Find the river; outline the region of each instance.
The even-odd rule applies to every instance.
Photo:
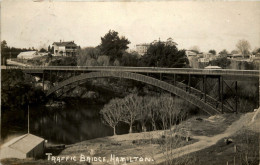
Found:
[[[61,144],[70,144],[78,142],[95,138],[109,136],[113,135],[113,129],[106,125],[102,122],[100,117],[99,112],[103,106],[99,104],[89,104],[86,102],[78,102],[74,104],[66,104],[65,106],[53,108],[54,107],[48,107],[41,105],[34,106],[30,106],[30,133],[42,137],[52,143]],[[2,140],[5,140],[11,137],[25,133],[27,133],[27,114],[22,114],[18,116],[24,119],[17,123],[15,122],[8,124],[8,126],[3,125],[2,130],[2,134],[4,131],[4,135],[2,136]],[[128,133],[128,126],[121,123],[117,129],[117,134],[123,134]],[[12,116],[10,114],[7,118]]]

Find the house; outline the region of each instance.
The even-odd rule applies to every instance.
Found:
[[[0,151],[0,159],[9,158],[17,158],[22,159],[32,157],[30,158],[34,158],[39,157],[43,155],[45,146],[43,138],[36,136],[32,134],[27,134],[17,137],[2,145]]]
[[[150,45],[151,44],[145,43],[141,44],[137,44],[136,46],[136,50],[138,54],[143,55],[146,53]]]
[[[195,52],[190,50],[186,50],[185,53],[187,57],[196,57],[197,56],[197,52],[196,54]]]
[[[198,62],[207,63],[210,61],[209,58],[200,58],[199,57]]]
[[[75,41],[62,42],[60,39],[60,42],[55,42],[53,43],[54,53],[53,51],[54,55],[55,56],[75,56],[76,54],[77,49],[77,45],[73,42]]]
[[[24,59],[31,59],[35,57],[39,57],[39,53],[36,51],[28,51],[24,52],[21,52],[17,57],[17,58]]]
[[[227,57],[231,59],[240,59],[249,58],[249,55],[242,56],[244,55],[237,53],[239,54],[228,54],[228,56]]]

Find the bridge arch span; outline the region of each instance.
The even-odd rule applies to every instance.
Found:
[[[174,94],[189,102],[194,105],[198,107],[202,110],[206,112],[211,115],[220,113],[219,111],[210,105],[206,103],[202,100],[193,95],[192,95],[181,89],[173,85],[155,78],[136,73],[126,72],[103,71],[101,72],[94,72],[86,73],[69,78],[59,83],[55,86],[53,88],[49,89],[46,95],[48,96],[65,86],[66,86],[72,83],[87,79],[96,78],[102,78],[109,77],[122,78],[134,80],[141,82],[158,87],[164,90]]]

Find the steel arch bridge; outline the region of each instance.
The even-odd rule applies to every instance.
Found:
[[[194,105],[198,107],[202,110],[206,112],[211,115],[221,113],[221,107],[214,107],[214,103],[218,103],[218,106],[222,104],[210,96],[208,96],[208,102],[203,101],[202,97],[198,97],[198,95],[202,96],[204,94],[201,92],[193,88],[188,92],[185,84],[178,82],[174,83],[177,85],[173,85],[155,78],[140,74],[136,73],[126,72],[117,72],[103,71],[101,72],[94,72],[86,73],[72,77],[69,78],[59,83],[55,86],[48,90],[46,95],[48,96],[65,87],[71,84],[76,83],[76,85],[71,87],[72,88],[73,88],[81,83],[85,80],[93,78],[103,78],[108,77],[121,78],[134,80],[158,87],[162,89],[178,96]],[[229,111],[233,111],[231,109],[226,106],[225,105],[225,110]],[[211,103],[214,102],[212,105],[209,100],[211,100]],[[62,91],[61,95],[64,92]]]
[[[27,74],[36,75],[41,77],[43,91],[45,88],[44,82],[49,80],[53,86],[46,91],[46,95],[48,96],[55,93],[58,97],[63,95],[65,93],[92,78],[121,78],[133,80],[148,84],[162,89],[178,96],[203,110],[209,114],[214,114],[226,112],[237,112],[238,98],[237,92],[238,86],[238,81],[256,81],[259,87],[260,82],[259,79],[260,75],[260,71],[236,70],[208,70],[202,69],[180,68],[168,68],[146,67],[121,67],[107,66],[109,67],[101,66],[96,67],[80,66],[3,66],[0,68],[9,70],[16,69],[20,69]],[[212,90],[212,86],[207,85],[207,78],[217,79],[216,86],[218,89],[214,92],[218,95],[217,98],[210,96],[208,89]],[[223,92],[224,87],[229,89],[233,93],[232,98],[235,102],[235,106],[227,102]],[[202,88],[198,89],[192,85],[191,77],[192,77],[198,79],[202,79]],[[169,83],[164,78],[166,74],[175,81]],[[258,87],[258,98],[259,100],[260,91]],[[225,81],[232,81],[232,84],[229,84]],[[183,79],[183,77],[188,76],[188,79]],[[53,81],[53,77],[58,80]],[[183,83],[184,80],[187,83]]]

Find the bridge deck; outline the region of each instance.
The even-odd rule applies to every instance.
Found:
[[[35,72],[39,73],[39,71],[92,71],[103,71],[126,72],[147,73],[156,73],[177,74],[181,74],[200,75],[219,75],[224,76],[255,77],[260,77],[260,71],[256,70],[243,70],[221,69],[202,69],[180,68],[171,68],[149,67],[132,67],[110,66],[2,66],[1,69],[21,69],[27,71],[31,73]]]

